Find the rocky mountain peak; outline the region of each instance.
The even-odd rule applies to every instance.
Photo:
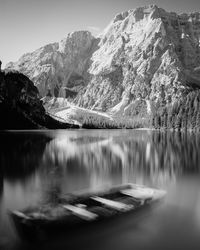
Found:
[[[75,90],[85,84],[85,82],[88,76],[87,71],[88,66],[89,68],[89,61],[90,55],[97,44],[95,43],[97,39],[93,37],[89,31],[77,31],[68,34],[66,38],[63,39],[58,43],[49,44],[31,53],[28,53],[22,56],[17,62],[13,63],[9,63],[6,67],[10,69],[16,69],[28,76],[35,84],[39,90],[41,96],[45,96],[49,91],[52,96],[58,96],[75,95],[77,90]],[[65,94],[66,91],[69,94]]]
[[[146,17],[152,16],[153,14],[158,17],[160,14],[160,8],[157,7],[157,5],[148,5],[150,6],[139,7],[135,9],[127,11],[120,13],[117,14],[114,18],[112,22],[114,23],[118,21],[122,21],[127,18],[130,18],[130,16],[133,16],[135,20],[135,22],[137,22],[141,20]]]
[[[59,50],[61,53],[68,54],[72,51],[77,52],[77,48],[80,52],[80,47],[81,45],[83,50],[88,50],[91,46],[94,38],[90,32],[88,31],[77,31],[75,32],[69,33],[66,38],[62,39],[59,43]]]
[[[104,31],[99,38],[94,38],[89,31],[79,31],[68,34],[67,37],[58,43],[46,46],[22,57],[17,63],[13,63],[7,66],[17,68],[30,77],[38,88],[42,96],[46,95],[48,90],[52,96],[67,98],[78,105],[87,108],[107,111],[113,114],[119,114],[132,115],[145,114],[151,111],[158,105],[170,103],[181,98],[190,87],[200,87],[200,13],[182,14],[179,15],[173,12],[168,12],[161,8],[155,5],[150,5],[123,12],[116,15]]]

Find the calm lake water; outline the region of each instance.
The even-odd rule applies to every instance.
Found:
[[[85,249],[90,250],[95,249],[99,250],[154,249],[200,249],[200,134],[164,132],[139,130],[68,130],[64,131],[0,132],[0,249],[22,249],[23,247],[7,214],[8,210],[20,209],[46,201],[47,202],[54,198],[55,194],[62,194],[85,189],[98,190],[106,186],[111,186],[128,182],[142,184],[167,190],[167,195],[165,200],[155,207],[136,216],[134,214],[116,221],[110,222],[88,234],[83,232],[70,241],[63,239],[58,242],[53,242],[49,245],[43,247],[43,249]]]

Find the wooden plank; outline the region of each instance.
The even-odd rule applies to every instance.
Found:
[[[12,212],[13,214],[18,216],[19,217],[23,218],[24,219],[30,219],[30,217],[19,211],[16,210]]]
[[[121,190],[120,192],[125,195],[138,199],[148,199],[153,198],[154,191],[151,189],[125,189],[126,190]]]
[[[81,218],[89,221],[94,220],[98,217],[98,215],[89,211],[84,208],[75,206],[68,204],[67,205],[63,205],[63,208],[67,209],[67,210],[72,212],[75,215]]]
[[[90,198],[106,206],[119,211],[127,211],[133,208],[133,205],[128,205],[121,202],[115,201],[108,199],[103,198],[101,197],[95,196]]]

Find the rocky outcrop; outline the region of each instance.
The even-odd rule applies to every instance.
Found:
[[[70,124],[63,123],[55,120],[47,114],[40,99],[38,90],[31,80],[23,74],[16,71],[6,71],[8,70],[0,72],[0,112],[1,116],[0,129],[26,129],[49,128],[66,128],[70,126]]]
[[[104,108],[112,113],[123,113],[129,115],[138,113],[146,107],[146,112],[152,111],[154,106],[173,102],[182,96],[189,86],[200,86],[200,80],[199,69],[200,63],[199,59],[200,53],[199,45],[200,37],[200,13],[188,15],[178,15],[174,13],[169,13],[155,6],[151,6],[128,11],[117,15],[106,29],[99,44],[99,48],[93,55],[92,60],[93,62],[89,70],[93,77],[84,93],[77,100],[78,104],[92,108]]]
[[[86,31],[80,31],[71,33],[64,39],[59,42],[60,43],[49,44],[31,53],[27,53],[20,58],[18,62],[14,63],[10,63],[5,67],[18,70],[26,75],[34,82],[37,87],[39,91],[41,96],[49,95],[59,97],[72,97],[76,96],[77,92],[85,86],[89,78],[88,69],[90,65],[90,59],[94,49],[97,47],[97,43],[98,39],[96,39],[92,36],[90,32]]]
[[[184,14],[178,15],[175,13],[170,13],[154,5],[153,6],[143,7],[121,13],[114,18],[102,34],[99,39],[93,38],[89,32],[77,32],[70,34],[62,42],[46,46],[32,53],[25,55],[16,63],[10,63],[7,67],[16,68],[28,75],[35,83],[39,90],[41,95],[44,95],[50,87],[49,95],[67,97],[72,101],[78,105],[87,108],[107,111],[112,114],[138,115],[142,109],[142,115],[153,111],[157,106],[164,105],[175,101],[183,97],[186,92],[195,87],[200,88],[200,13]]]

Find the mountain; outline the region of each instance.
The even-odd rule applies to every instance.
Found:
[[[53,118],[47,114],[40,99],[38,90],[30,79],[21,73],[14,71],[10,71],[6,70],[4,71],[0,71],[0,109],[1,119],[0,128],[1,130],[14,129],[27,129],[50,128],[65,128],[72,127],[72,124],[64,123]]]
[[[72,97],[82,88],[87,84],[89,77],[88,69],[90,65],[90,59],[93,52],[97,46],[98,39],[96,39],[92,36],[90,32],[86,31],[77,31],[79,32],[70,33],[66,38],[62,40],[58,43],[49,44],[31,53],[27,53],[20,58],[18,62],[14,63],[10,63],[5,67],[18,70],[26,75],[34,82],[37,87],[39,91],[41,96],[49,95],[63,97]]]
[[[61,42],[47,45],[31,53],[23,55],[17,62],[8,64],[6,68],[14,68],[26,74],[35,84],[38,88],[41,96],[52,96],[66,98],[78,106],[95,110],[105,111],[114,116],[118,115],[135,116],[139,115],[144,117],[148,113],[154,112],[158,106],[171,104],[184,97],[191,89],[200,88],[200,13],[182,14],[179,15],[173,12],[168,12],[154,5],[152,6],[142,7],[117,14],[105,30],[98,38],[94,38],[88,31],[82,31],[71,33],[64,39]]]

